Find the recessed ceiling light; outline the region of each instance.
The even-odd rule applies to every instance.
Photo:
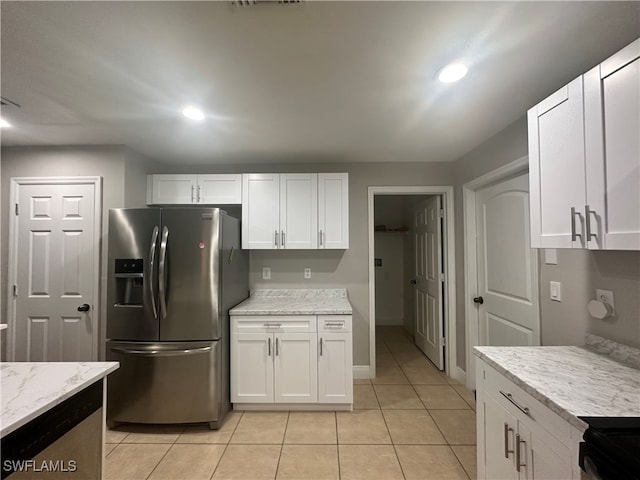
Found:
[[[459,80],[465,76],[468,70],[464,64],[460,63],[453,63],[444,67],[440,72],[438,77],[441,82],[446,83],[451,83]]]
[[[11,127],[11,124],[7,122],[7,121],[2,118],[0,118],[0,128],[6,128]]]
[[[201,110],[197,108],[192,106],[187,106],[189,107],[184,108],[182,112],[184,116],[190,119],[195,120],[203,120],[204,118],[204,114]]]

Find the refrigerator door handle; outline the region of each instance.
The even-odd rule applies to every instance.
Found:
[[[156,302],[155,290],[154,285],[155,263],[155,257],[157,246],[157,241],[159,233],[159,229],[158,226],[155,226],[152,233],[150,250],[149,255],[149,277],[148,282],[151,299],[152,308],[154,319],[158,318]]]
[[[166,301],[166,257],[168,236],[169,234],[168,227],[163,226],[162,237],[160,247],[159,272],[159,282],[158,280],[159,287],[160,307],[162,319],[166,317],[167,312]]]
[[[212,347],[209,346],[205,347],[188,349],[163,350],[143,349],[144,350],[137,349],[133,349],[114,347],[110,347],[110,350],[117,353],[130,354],[148,356],[177,356],[197,354],[210,351]]]

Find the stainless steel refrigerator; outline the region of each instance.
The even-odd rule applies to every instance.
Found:
[[[107,422],[112,426],[119,423],[193,423],[208,422],[211,428],[217,428],[230,407],[229,390],[229,309],[248,297],[248,252],[241,250],[239,220],[216,208],[138,208],[109,210],[107,322],[106,360],[120,362],[120,368],[109,376],[107,392]]]

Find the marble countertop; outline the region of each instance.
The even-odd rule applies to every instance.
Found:
[[[0,436],[4,437],[43,413],[79,392],[120,367],[118,362],[11,362],[9,363],[0,363],[0,379],[2,388],[0,394]]]
[[[352,308],[347,297],[346,289],[264,289],[251,291],[251,297],[230,310],[230,315],[311,315],[318,314],[335,315],[339,314],[352,315]]]
[[[527,347],[482,347],[474,347],[474,354],[508,378],[536,399],[577,428],[583,429],[586,425],[577,417],[611,417],[624,416],[640,417],[640,370],[620,363],[608,357],[581,347],[565,346]]]

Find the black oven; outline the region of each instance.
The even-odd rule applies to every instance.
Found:
[[[595,480],[640,480],[640,417],[581,417],[589,426],[583,437],[584,441],[580,443],[579,460],[580,467]]]

